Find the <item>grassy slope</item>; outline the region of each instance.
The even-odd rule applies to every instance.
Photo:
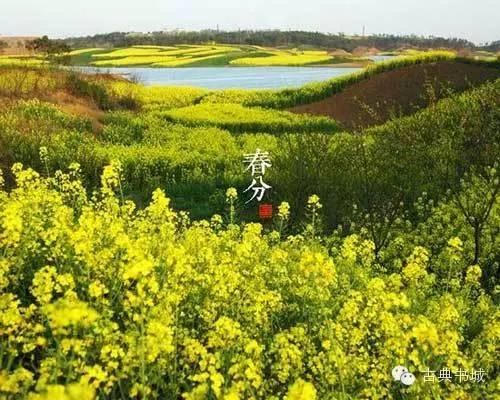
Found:
[[[500,69],[492,68],[483,65],[469,64],[458,62],[441,61],[435,63],[420,65],[413,65],[382,73],[356,83],[325,99],[315,102],[291,108],[291,112],[328,116],[338,121],[346,128],[353,129],[378,124],[396,116],[410,114],[441,98],[449,96],[453,92],[460,92],[488,81],[494,80],[500,77]]]
[[[87,85],[78,81],[68,80],[68,72],[33,69],[28,77],[14,70],[0,70],[0,104],[2,95],[15,105],[19,99],[37,98],[53,104],[76,121],[62,126],[52,117],[60,114],[36,103],[23,104],[5,117],[0,125],[4,139],[10,137],[9,141],[2,144],[4,166],[13,160],[19,160],[31,165],[38,165],[38,150],[41,145],[49,148],[54,168],[62,168],[72,161],[80,161],[90,181],[95,183],[102,167],[116,157],[124,162],[127,179],[127,191],[145,199],[156,186],[166,186],[173,197],[176,205],[193,211],[195,215],[207,215],[210,208],[207,198],[232,185],[241,187],[242,178],[240,164],[243,151],[249,152],[258,147],[270,150],[274,153],[285,152],[289,138],[284,133],[306,132],[312,134],[338,132],[338,125],[331,119],[315,118],[237,104],[212,104],[199,102],[214,92],[191,88],[148,88],[123,81],[94,77],[80,78],[98,80]],[[316,161],[304,164],[296,171],[285,161],[277,170],[281,175],[275,181],[281,183],[293,180],[283,188],[293,188],[299,179],[313,186],[318,172],[342,170],[341,166],[321,167],[309,174],[303,167],[317,165]],[[111,118],[108,108],[116,110],[136,103],[142,104],[142,110]],[[301,149],[296,155],[299,162],[308,152],[324,151],[321,141],[311,149]],[[339,149],[348,149],[351,141],[338,133],[329,137],[339,137]],[[340,151],[331,157],[341,160],[344,154]],[[298,187],[293,193],[312,193]],[[333,184],[325,184],[325,188],[331,188]],[[96,88],[103,88],[105,95]],[[287,177],[288,170],[293,176]]]
[[[395,70],[414,65],[424,65],[442,61],[477,64],[499,69],[499,61],[482,61],[457,57],[454,53],[446,52],[430,52],[415,56],[400,58],[373,64],[358,72],[317,83],[311,83],[300,88],[277,90],[234,90],[218,91],[206,96],[202,101],[209,103],[239,103],[248,106],[257,106],[271,108],[285,109],[322,100],[340,92],[353,85],[385,72]]]

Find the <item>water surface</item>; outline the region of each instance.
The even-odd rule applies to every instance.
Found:
[[[380,62],[389,60],[393,59],[398,56],[388,55],[373,55],[375,56],[370,56],[366,58],[373,60],[375,62]]]
[[[135,79],[147,86],[153,85],[174,86],[188,86],[212,89],[227,89],[231,88],[246,89],[273,89],[293,87],[299,87],[312,82],[322,81],[343,75],[353,73],[361,68],[317,67],[227,67],[159,68],[100,68],[82,67],[77,69],[86,72],[107,72]]]

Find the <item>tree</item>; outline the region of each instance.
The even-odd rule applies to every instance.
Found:
[[[482,251],[482,239],[484,229],[491,215],[492,211],[498,204],[498,199],[500,188],[500,177],[497,166],[487,169],[486,173],[482,175],[478,174],[467,174],[461,182],[461,190],[455,194],[453,200],[464,216],[466,221],[470,226],[472,230],[474,239],[474,253],[473,264],[478,264]],[[485,280],[489,278],[489,271],[483,271]]]
[[[52,40],[47,37],[49,36],[43,36],[43,37],[35,39],[26,43],[26,48],[30,51],[41,53],[49,60],[61,63],[66,61],[66,55],[71,49],[64,41],[60,40]]]
[[[7,42],[6,42],[2,40],[0,40],[0,54],[2,54],[3,53],[5,48],[9,47]]]

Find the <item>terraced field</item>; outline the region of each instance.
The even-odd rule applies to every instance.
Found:
[[[75,49],[67,54],[72,65],[99,67],[153,67],[158,68],[181,67],[228,66],[307,66],[348,63],[352,66],[363,66],[372,62],[368,59],[356,57],[348,53],[341,55],[336,52],[329,52],[325,50],[281,49],[249,45],[210,44],[188,45],[179,44],[174,46],[138,45],[120,48],[110,48],[98,47]],[[0,65],[18,65],[28,62],[32,64],[40,63],[43,58],[41,54],[34,56],[30,52],[0,55]]]
[[[74,50],[71,54],[73,63],[80,65],[87,65],[99,67],[124,67],[137,66],[160,67],[209,66],[215,65],[252,66],[292,66],[315,65],[336,62],[336,59],[324,51],[279,50],[254,46],[202,45],[179,45],[177,46],[135,46],[127,48],[113,49],[106,50],[101,48],[83,49]]]
[[[233,65],[254,66],[297,66],[321,64],[327,63],[332,61],[332,57],[325,51],[274,51],[269,56],[263,57],[257,57],[239,58],[234,60],[229,63]]]

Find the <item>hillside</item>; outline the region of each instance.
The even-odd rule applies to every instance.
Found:
[[[348,86],[343,90],[326,99],[290,108],[289,111],[296,113],[328,116],[338,121],[347,129],[369,126],[386,121],[392,115],[406,115],[413,112],[434,100],[449,95],[450,91],[459,92],[500,77],[500,69],[477,64],[471,64],[453,61],[440,61],[436,63],[412,65],[378,74]]]
[[[38,150],[45,146],[51,154],[51,170],[64,167],[73,160],[79,162],[84,170],[89,187],[97,186],[102,168],[114,158],[123,162],[125,181],[124,191],[128,196],[145,201],[156,187],[167,187],[175,207],[189,211],[196,217],[204,217],[224,207],[223,193],[230,185],[242,190],[248,186],[241,164],[242,155],[261,147],[274,154],[277,168],[271,172],[274,183],[273,198],[287,198],[294,207],[303,202],[308,193],[318,193],[329,199],[337,199],[326,221],[329,226],[340,223],[356,198],[361,194],[362,180],[356,181],[353,161],[360,162],[356,143],[350,133],[343,133],[337,121],[328,117],[287,112],[272,106],[298,102],[336,90],[338,94],[382,78],[391,87],[384,76],[414,68],[405,60],[381,66],[364,73],[294,90],[282,91],[210,91],[196,88],[148,87],[107,76],[85,76],[62,70],[10,68],[0,69],[0,100],[5,104],[0,111],[0,160],[6,169],[16,160],[39,168]],[[436,138],[455,135],[455,126],[438,127],[444,117],[449,122],[451,109],[457,126],[470,106],[467,101],[477,102],[477,107],[494,103],[498,82],[493,86],[462,97],[452,96],[440,108],[426,107],[412,119],[399,118],[398,132],[410,135],[415,129],[425,136],[432,134]],[[437,196],[449,182],[448,177],[435,181],[422,180],[414,187],[405,189],[403,197],[411,205],[417,194],[424,190]],[[485,133],[493,130],[488,113],[473,109],[467,118],[474,125],[482,125]],[[422,161],[408,160],[404,167],[413,174],[402,173],[389,179],[395,184],[403,176],[413,183]],[[462,158],[467,146],[464,141],[453,152],[458,159]],[[393,128],[389,125],[381,125],[380,144]],[[330,170],[348,171],[352,167],[352,172],[330,177]],[[405,136],[395,140],[404,150],[408,145]],[[382,159],[389,160],[394,157],[381,146]],[[433,177],[443,177],[447,170],[433,170]],[[453,65],[445,63],[421,64],[423,70],[437,65]],[[433,121],[431,126],[422,126],[422,114],[426,122]],[[484,141],[489,144],[494,136],[493,131]],[[466,65],[465,68],[487,68],[477,65]],[[428,142],[424,147],[423,154],[430,151]],[[354,121],[341,120],[345,127]],[[477,101],[478,96],[485,97],[482,103]],[[390,185],[389,195],[395,195]],[[343,179],[355,180],[348,184]],[[345,158],[341,165],[334,164]],[[441,161],[436,159],[435,169]],[[332,188],[333,181],[340,181]]]
[[[12,400],[117,400],[121,399],[210,400],[276,399],[282,400],[383,399],[393,400],[494,399],[498,389],[498,318],[500,194],[500,79],[450,95],[408,115],[362,130],[361,134],[343,130],[330,117],[291,113],[283,108],[320,100],[413,66],[423,69],[443,64],[443,55],[401,60],[372,68],[352,76],[286,91],[210,91],[198,88],[148,87],[108,75],[91,76],[49,67],[0,67],[0,346],[4,361],[0,370],[0,394]],[[274,215],[268,220],[258,219],[256,202],[247,204],[251,174],[242,160],[258,148],[269,153],[272,161],[264,180],[272,187],[263,200],[273,206]],[[486,374],[484,382],[426,382],[423,371],[452,371],[456,367],[477,375],[479,368]],[[394,381],[394,365],[405,365],[413,385]],[[389,87],[399,82],[385,80]]]
[[[251,30],[223,31],[206,29],[201,31],[170,31],[143,33],[139,32],[115,32],[83,37],[67,38],[66,42],[75,48],[92,47],[126,47],[134,45],[171,45],[176,44],[225,43],[239,45],[253,45],[273,47],[294,47],[332,49],[339,48],[350,52],[358,47],[377,48],[383,51],[391,51],[402,48],[416,48],[424,50],[448,48],[453,49],[474,48],[474,44],[467,40],[459,38],[425,37],[402,35],[373,35],[363,36],[357,35],[349,36],[342,33],[334,34],[328,34],[319,32],[266,30]]]

